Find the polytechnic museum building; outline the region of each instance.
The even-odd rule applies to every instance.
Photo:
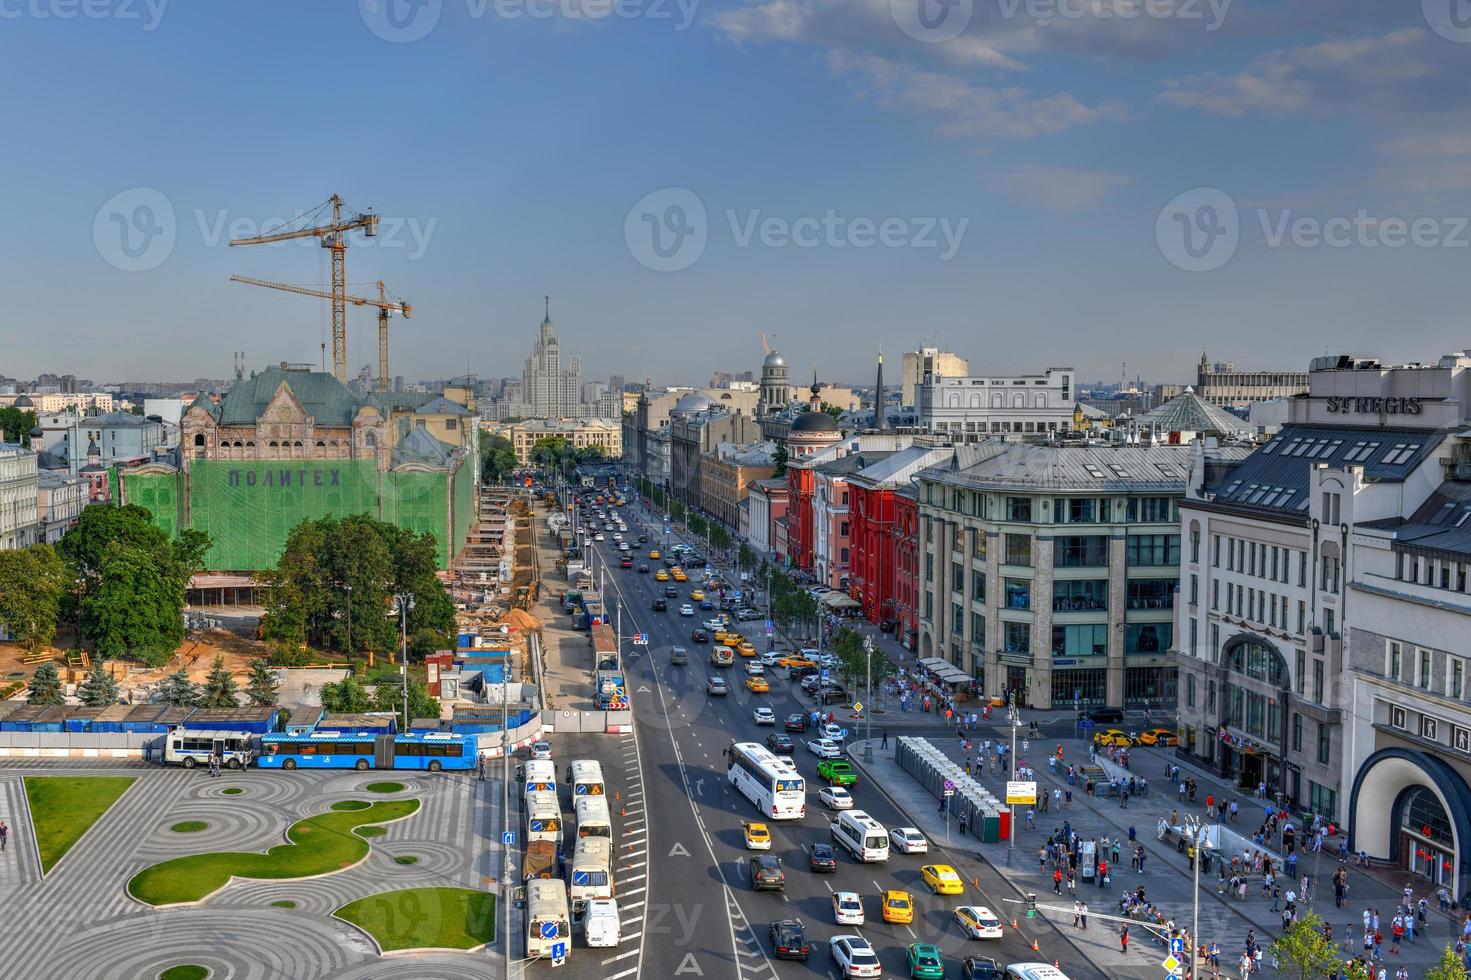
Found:
[[[1308,393],[1290,399],[1288,421],[1271,440],[1238,465],[1198,466],[1182,506],[1181,589],[1189,598],[1176,609],[1181,752],[1250,789],[1265,782],[1270,795],[1347,825],[1352,847],[1471,899],[1471,601],[1466,582],[1471,559],[1471,352],[1458,352],[1432,363],[1388,367],[1373,359],[1326,357],[1313,360]]]

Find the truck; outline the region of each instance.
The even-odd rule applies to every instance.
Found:
[[[593,648],[593,667],[595,671],[618,668],[619,659],[617,639],[610,625],[604,623],[591,627],[589,641]]]
[[[594,684],[597,700],[597,705],[600,710],[627,710],[629,705],[625,678],[619,669],[599,669],[594,676]]]
[[[556,843],[546,840],[531,840],[526,845],[523,860],[523,880],[561,878],[559,848]]]

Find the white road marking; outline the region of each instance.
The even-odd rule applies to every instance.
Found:
[[[624,977],[628,976],[637,972],[638,968],[634,967],[606,977],[605,980],[619,980]]]
[[[633,956],[639,955],[641,948],[623,953],[610,958],[602,960],[600,965],[606,966],[613,963],[627,958]]]
[[[641,880],[645,880],[647,877],[646,873],[633,876],[626,876],[621,880],[625,883],[630,883]]]

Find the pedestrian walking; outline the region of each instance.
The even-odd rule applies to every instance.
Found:
[[[1080,924],[1082,917],[1082,903],[1074,901],[1073,905],[1074,917],[1074,928],[1080,928]]]
[[[1081,929],[1086,932],[1087,926],[1087,918],[1088,908],[1085,901],[1079,903],[1080,911]]]
[[[1055,868],[1053,874],[1054,892],[1060,896],[1062,892],[1062,873],[1060,868]]]
[[[882,732],[881,749],[887,749],[888,740],[889,736],[886,728]]]
[[[483,756],[477,756],[477,780],[481,782],[485,781],[485,760]]]
[[[1127,924],[1122,924],[1120,931],[1120,941],[1121,953],[1127,954],[1128,950],[1129,936],[1129,929]]]
[[[959,819],[958,827],[960,835],[963,837],[966,833],[966,818],[962,815]]]
[[[8,843],[8,835],[9,831],[8,826],[3,820],[0,820],[0,853],[2,853],[7,849]]]

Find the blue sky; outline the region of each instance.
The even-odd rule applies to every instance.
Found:
[[[759,0],[618,0],[535,0],[342,0],[197,3],[90,0],[92,16],[64,17],[80,0],[7,0],[0,4],[0,79],[5,85],[1,255],[8,289],[0,324],[0,374],[72,371],[99,380],[223,377],[240,348],[252,364],[317,359],[329,319],[325,304],[228,283],[230,273],[304,284],[326,282],[326,257],[313,244],[228,249],[231,226],[249,231],[315,206],[332,193],[384,215],[384,236],[348,251],[349,282],[383,280],[417,309],[394,329],[393,373],[516,375],[549,292],[565,347],[582,353],[587,375],[702,383],[713,370],[756,368],[763,330],[801,373],[866,380],[879,345],[892,353],[935,338],[983,371],[1023,371],[1067,363],[1089,376],[1185,380],[1202,350],[1243,367],[1298,367],[1327,348],[1412,361],[1471,345],[1462,324],[1471,209],[1471,4],[1464,0],[1294,0],[950,0]],[[349,363],[368,364],[377,350],[371,315],[350,314]]]

